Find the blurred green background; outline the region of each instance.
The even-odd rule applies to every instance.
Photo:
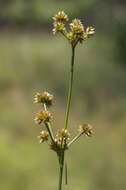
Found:
[[[74,83],[69,125],[70,132],[74,136],[79,125],[83,123],[89,123],[94,126],[95,134],[93,138],[82,138],[76,143],[71,148],[66,154],[68,166],[69,184],[69,189],[76,190],[117,190],[126,188],[126,86],[126,0],[115,0],[80,0],[76,1],[72,0],[52,0],[48,1],[42,0],[0,0],[0,110],[1,114],[0,125],[0,190],[48,190],[57,189],[58,175],[58,165],[56,155],[48,149],[46,144],[39,145],[36,136],[39,135],[40,128],[33,121],[35,114],[41,107],[32,103],[35,92],[39,92],[46,90],[55,95],[53,107],[51,108],[54,118],[52,125],[55,132],[58,127],[63,127],[64,122],[68,84],[68,77],[70,65],[71,53],[70,47],[64,38],[60,35],[52,36],[52,16],[60,10],[64,10],[69,15],[70,19],[75,18],[80,18],[86,27],[91,25],[96,28],[96,35],[77,47],[76,52]]]

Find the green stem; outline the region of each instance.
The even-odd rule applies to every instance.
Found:
[[[55,142],[52,130],[51,129],[50,123],[45,123],[45,125],[47,129],[51,139],[54,144]]]
[[[62,183],[63,175],[64,161],[64,151],[62,148],[61,159],[59,162],[59,168],[60,166],[59,171],[59,181],[58,190],[62,190]]]
[[[73,83],[73,79],[74,65],[75,50],[75,46],[72,46],[72,53],[71,66],[70,75],[69,90],[67,104],[66,112],[65,123],[65,129],[67,129],[69,114],[71,100],[72,90]]]
[[[77,134],[68,144],[68,147],[80,137],[83,133],[81,133]]]
[[[55,142],[55,141],[52,129],[51,124],[48,122],[46,122],[45,125],[49,133],[51,139],[54,144]],[[47,111],[47,108],[45,103],[44,106],[44,110]]]
[[[74,64],[75,50],[75,46],[72,46],[72,52],[71,67],[70,74],[69,89],[68,95],[67,106],[66,111],[65,124],[64,128],[67,129],[69,114],[71,99],[72,92],[73,78]],[[62,180],[63,176],[64,160],[64,143],[65,145],[64,139],[62,143],[61,157],[59,162],[60,166],[59,181],[58,190],[62,190]]]
[[[68,189],[68,176],[67,167],[67,163],[65,163],[65,184],[66,190]]]

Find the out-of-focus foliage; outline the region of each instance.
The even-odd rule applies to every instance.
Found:
[[[21,24],[22,23],[34,24],[37,23],[37,24],[48,23],[50,22],[50,19],[55,12],[62,9],[66,11],[72,15],[74,14],[78,15],[81,13],[79,12],[87,11],[87,9],[92,8],[92,6],[99,0],[91,0],[90,2],[86,1],[78,0],[78,2],[76,3],[72,0],[68,1],[64,0],[59,1],[57,0],[48,1],[42,0],[26,0],[28,1],[22,0],[14,0],[4,1],[4,0],[0,2],[0,12],[1,20],[8,22],[13,22]]]
[[[37,25],[45,23],[50,23],[52,15],[56,13],[56,12],[60,10],[64,10],[69,14],[72,16],[77,16],[75,17],[81,16],[81,17],[85,16],[89,18],[93,19],[98,22],[103,22],[103,28],[107,25],[109,26],[113,20],[113,25],[117,22],[123,21],[124,23],[125,12],[125,8],[126,4],[125,0],[117,1],[119,0],[112,0],[108,1],[104,0],[89,0],[91,1],[84,0],[86,1],[78,0],[75,4],[75,0],[66,1],[68,0],[60,0],[62,1],[54,0],[50,1],[42,0],[5,0],[1,0],[0,3],[0,18],[1,22],[17,24],[35,24]],[[107,29],[105,30],[109,30],[109,28]]]
[[[40,128],[34,124],[33,120],[37,109],[33,103],[33,99],[35,92],[46,90],[55,95],[52,111],[54,118],[53,124],[54,130],[58,127],[64,125],[65,110],[68,84],[68,76],[71,50],[67,43],[60,35],[56,36],[52,35],[51,17],[59,10],[64,10],[69,14],[70,18],[79,17],[83,21],[85,25],[92,25],[96,27],[96,36],[79,46],[76,51],[74,84],[69,126],[73,135],[81,123],[90,123],[94,126],[96,135],[90,139],[81,139],[77,144],[73,145],[67,155],[69,178],[69,188],[73,190],[81,189],[96,190],[126,189],[126,183],[125,179],[126,173],[126,166],[125,162],[126,152],[125,148],[126,144],[125,136],[126,130],[126,120],[125,116],[126,110],[126,53],[126,27],[125,16],[126,12],[125,1],[109,0],[111,1],[99,0],[84,1],[80,0],[76,1],[72,0],[68,1],[64,0],[60,1],[56,0],[51,1],[33,0],[1,0],[0,3],[0,101],[0,111],[1,115],[0,124],[1,130],[0,137],[1,141],[0,146],[0,190],[29,190],[38,189],[51,190],[57,188],[58,166],[56,157],[51,150],[47,150],[46,144],[39,145],[37,137],[39,134]]]

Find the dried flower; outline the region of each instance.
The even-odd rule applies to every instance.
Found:
[[[95,34],[95,28],[94,28],[91,26],[87,28],[86,31],[87,37],[89,37]]]
[[[50,113],[47,111],[42,110],[36,115],[35,119],[34,119],[37,124],[41,124],[42,122],[47,123],[45,122],[49,122],[52,117]]]
[[[87,136],[91,137],[93,134],[93,130],[91,125],[89,124],[82,124],[84,125],[80,125],[79,129],[79,133],[80,131],[81,133],[86,135]]]
[[[36,93],[34,98],[34,102],[37,103],[44,103],[48,106],[52,105],[53,95],[52,95],[49,93],[45,91],[41,93]]]
[[[58,11],[58,15],[57,13],[53,18],[53,19],[55,22],[59,22],[68,21],[68,17],[65,13],[64,11],[60,11],[59,13]]]
[[[49,133],[48,132],[43,130],[43,131],[40,132],[40,136],[36,136],[40,139],[40,143],[45,142],[43,141],[48,141]]]

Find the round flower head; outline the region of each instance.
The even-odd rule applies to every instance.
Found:
[[[47,111],[42,110],[36,115],[35,119],[34,119],[37,124],[41,124],[42,122],[47,123],[45,122],[49,122],[52,117],[50,113]]]
[[[82,34],[84,31],[84,27],[79,19],[74,19],[70,25],[71,31],[75,34]]]
[[[58,15],[57,13],[53,18],[53,19],[55,22],[59,22],[68,21],[68,17],[65,13],[64,11],[60,11],[59,13],[58,11]]]
[[[34,98],[34,102],[37,103],[44,103],[48,106],[52,105],[53,95],[49,94],[49,93],[45,91],[41,93],[36,93]]]
[[[62,138],[69,139],[70,135],[68,131],[69,130],[62,128],[64,129],[59,130],[56,136],[57,136],[57,139],[62,140]]]
[[[40,143],[45,142],[43,141],[48,141],[49,134],[48,133],[48,132],[43,130],[43,131],[40,132],[40,136],[36,136],[40,139]]]
[[[84,125],[80,125],[79,129],[79,133],[80,131],[81,133],[86,135],[87,136],[91,137],[93,134],[93,130],[91,125],[89,124],[82,124]]]
[[[54,22],[53,26],[54,25],[53,32],[54,36],[57,32],[64,32],[66,29],[63,23],[61,22]]]
[[[56,135],[55,141],[55,145],[52,144],[51,147],[51,149],[55,150],[56,152],[60,149],[62,148],[63,138],[65,140],[64,149],[67,149],[67,145],[66,141],[69,140],[70,135],[68,131],[69,130],[62,128],[64,129],[59,130]]]

